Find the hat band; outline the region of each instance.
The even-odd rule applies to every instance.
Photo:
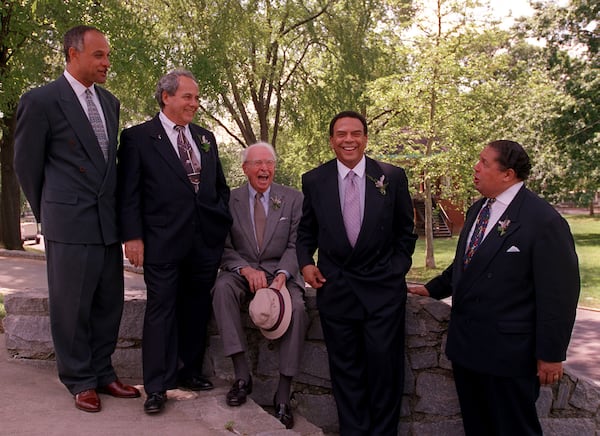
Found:
[[[279,314],[277,320],[273,326],[274,327],[272,327],[268,329],[262,329],[268,332],[274,331],[278,328],[281,323],[283,319],[283,313],[285,309],[285,305],[284,302],[283,297],[278,289],[274,288],[268,288],[275,292],[278,298],[280,307]]]

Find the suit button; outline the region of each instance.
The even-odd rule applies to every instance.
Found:
[[[490,279],[494,276],[493,275],[491,272],[487,274],[487,278]]]

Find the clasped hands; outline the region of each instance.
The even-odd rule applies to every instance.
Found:
[[[240,269],[239,272],[247,281],[251,292],[254,293],[259,289],[268,287],[280,290],[286,282],[286,275],[282,272],[278,273],[270,284],[267,283],[266,275],[264,271],[255,269],[249,266],[247,266]]]

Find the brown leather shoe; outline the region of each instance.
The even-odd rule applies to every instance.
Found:
[[[75,395],[75,407],[83,411],[90,412],[99,412],[101,409],[101,403],[99,397],[94,389],[90,389],[80,392]]]
[[[140,397],[140,393],[138,389],[130,385],[124,384],[118,379],[107,385],[97,388],[98,392],[110,395],[114,397],[121,398],[135,398]]]

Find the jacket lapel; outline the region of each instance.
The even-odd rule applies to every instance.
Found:
[[[364,176],[365,188],[365,204],[362,224],[355,247],[360,247],[362,241],[368,240],[372,230],[377,228],[378,222],[381,216],[386,203],[386,197],[376,186],[373,180],[379,180],[384,173],[382,169],[377,162],[370,158],[366,158],[365,177]]]
[[[270,193],[270,198],[267,199],[268,203],[268,211],[264,237],[263,240],[263,246],[266,246],[273,237],[276,227],[282,215],[283,206],[285,201],[285,198],[278,185],[272,183]],[[279,204],[279,206],[275,208],[275,204]],[[272,201],[276,198],[277,202]]]
[[[60,76],[59,83],[59,90],[60,94],[59,103],[67,120],[72,127],[80,142],[87,153],[91,161],[101,174],[104,174],[106,170],[106,164],[97,139],[90,123],[75,93],[64,76]]]
[[[167,135],[157,114],[151,121],[151,126],[150,135],[152,139],[152,145],[160,156],[167,162],[168,166],[172,169],[176,176],[193,190],[193,187],[188,178],[176,152]]]
[[[254,233],[254,229],[249,208],[249,194],[248,183],[246,183],[238,189],[231,191],[231,200],[233,204],[231,211],[234,216],[234,221],[240,224],[243,229],[243,233],[248,247],[252,247],[255,252],[257,249],[257,245]]]

